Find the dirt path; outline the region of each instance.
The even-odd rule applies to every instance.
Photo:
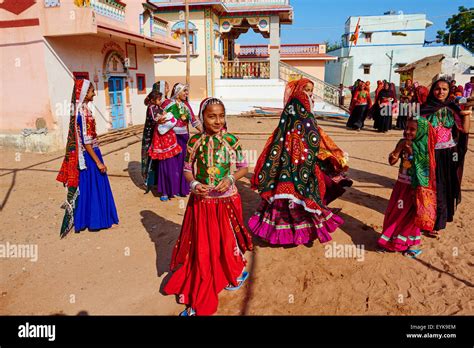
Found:
[[[63,211],[59,208],[66,195],[62,185],[54,180],[64,152],[43,155],[23,153],[20,158],[12,151],[0,150],[0,217],[0,244],[33,244],[38,246],[38,260],[34,262],[24,258],[0,258],[0,314],[112,314],[152,314],[175,315],[182,309],[173,296],[164,296],[158,291],[167,274],[172,249],[180,231],[186,200],[175,199],[165,203],[140,189],[140,148],[139,137],[133,137],[102,147],[121,223],[107,231],[72,233],[64,240],[59,240],[59,229]],[[393,131],[385,136],[368,130],[358,133],[346,131],[343,121],[327,120],[319,123],[350,156],[350,174],[355,185],[330,207],[341,208],[345,224],[333,234],[333,242],[343,245],[363,245],[366,251],[359,259],[327,257],[325,246],[317,242],[311,247],[277,248],[260,245],[246,255],[251,273],[248,283],[239,292],[222,292],[218,314],[229,315],[304,314],[361,314],[474,314],[474,281],[473,277],[474,221],[474,161],[472,141],[467,155],[463,186],[463,201],[453,221],[439,240],[423,238],[424,254],[416,261],[397,254],[379,254],[374,251],[384,213],[398,169],[387,164],[387,157],[402,132]],[[229,129],[235,132],[271,132],[278,120],[230,118]],[[252,191],[247,178],[239,184],[246,220],[251,215],[260,198]],[[262,135],[240,135],[243,145],[254,156],[260,153],[267,137]]]

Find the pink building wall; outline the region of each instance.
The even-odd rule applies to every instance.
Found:
[[[282,61],[288,64],[293,66],[298,69],[303,71],[310,75],[311,75],[324,81],[325,70],[325,66],[326,60],[298,60],[282,59]]]
[[[146,108],[143,102],[146,94],[150,92],[155,78],[154,57],[157,48],[151,49],[159,39],[167,47],[175,45],[178,52],[179,45],[169,37],[156,38],[145,48],[139,41],[141,36],[139,32],[139,14],[143,12],[142,1],[127,1],[125,21],[120,22],[97,15],[89,8],[78,8],[70,1],[61,1],[61,7],[45,8],[44,1],[37,1],[33,6],[18,14],[0,8],[1,81],[0,86],[0,146],[14,147],[18,150],[44,152],[62,149],[66,141],[69,119],[69,108],[74,80],[72,72],[88,72],[91,82],[96,78],[95,114],[98,134],[111,130],[110,110],[107,106],[103,72],[104,61],[109,51],[106,46],[111,44],[119,47],[118,51],[126,52],[125,42],[132,42],[136,44],[137,70],[130,69],[124,80],[129,86],[128,93],[124,88],[125,125],[144,123]],[[37,129],[37,119],[43,119],[48,133],[23,137],[20,131],[25,128]],[[146,83],[146,92],[139,93],[137,89],[137,73],[145,75]],[[98,31],[97,24],[117,31],[111,35]]]

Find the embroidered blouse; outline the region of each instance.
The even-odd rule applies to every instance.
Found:
[[[455,120],[455,116],[451,109],[445,107],[440,109],[436,112],[428,117],[428,119],[434,128],[436,136],[436,142],[435,149],[441,149],[450,148],[456,146],[452,133],[452,128],[457,126]]]
[[[367,105],[367,104],[371,105],[371,101],[369,93],[367,91],[363,90],[364,91],[356,91],[354,98],[355,104],[356,105]]]
[[[230,133],[220,133],[212,136],[205,134],[197,134],[191,137],[187,145],[187,150],[184,169],[186,171],[195,173],[195,179],[200,182],[212,186],[217,186],[221,180],[231,174],[233,165],[237,169],[249,166],[244,155],[238,138]],[[223,196],[230,195],[236,192],[235,184],[224,195],[211,191],[210,196]]]
[[[87,105],[82,105],[81,109],[79,110],[79,114],[77,120],[79,127],[80,138],[82,145],[90,144],[94,148],[98,148],[99,146],[97,138],[96,127],[96,122],[91,111]]]
[[[177,122],[173,129],[176,134],[188,134],[188,123],[192,123],[190,124],[194,127],[200,126],[200,121],[196,119],[194,114],[186,103],[176,100],[171,100],[164,106],[165,110],[169,117],[173,115]]]

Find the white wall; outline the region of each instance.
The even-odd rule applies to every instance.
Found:
[[[284,93],[285,83],[277,79],[215,79],[215,96],[225,101],[266,101],[264,100],[273,101],[282,101]]]
[[[345,34],[350,34],[354,32],[358,21],[360,17],[360,31],[361,35],[359,36],[358,45],[396,44],[423,44],[425,39],[425,30],[427,26],[431,25],[431,22],[427,21],[425,14],[401,14],[399,15],[393,15],[350,17],[346,23],[346,27]],[[363,32],[372,32],[372,43],[366,42]],[[403,32],[407,36],[395,36],[391,34],[396,31]]]
[[[390,60],[386,54],[390,55],[393,49],[393,57],[391,73],[391,80],[395,85],[399,86],[400,75],[394,72],[399,67],[396,63],[403,63],[408,64],[425,57],[431,56],[439,54],[444,54],[449,57],[458,57],[460,61],[472,61],[472,53],[460,45],[452,46],[429,46],[425,47],[421,46],[388,46],[362,47],[354,46],[351,50],[349,63],[346,70],[344,86],[352,85],[355,80],[360,79],[366,81],[370,81],[372,86],[376,85],[377,80],[389,79],[390,71]],[[332,84],[337,85],[342,82],[340,81],[344,68],[342,62],[326,62],[325,81]],[[330,51],[331,55],[340,56],[347,56],[347,48]],[[364,73],[362,64],[371,64],[371,68],[369,76]]]

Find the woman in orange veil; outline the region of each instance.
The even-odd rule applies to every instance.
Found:
[[[344,221],[327,207],[328,201],[338,197],[344,190],[343,186],[352,182],[348,179],[332,181],[332,177],[342,176],[347,169],[347,157],[319,127],[313,113],[312,91],[314,86],[307,78],[288,83],[285,93],[285,107],[281,115],[279,124],[267,142],[263,151],[259,158],[251,181],[253,189],[257,189],[263,201],[249,221],[249,227],[255,235],[274,245],[289,245],[307,244],[318,238],[322,243],[331,240],[330,234]]]

